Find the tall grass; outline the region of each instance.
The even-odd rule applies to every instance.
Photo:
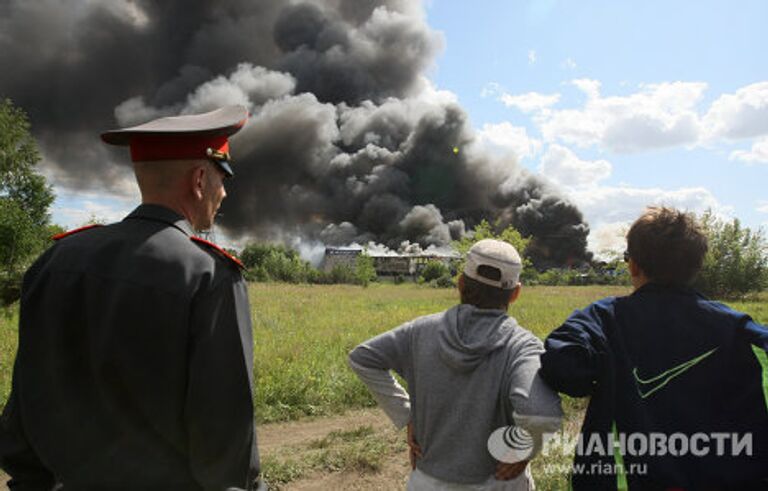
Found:
[[[10,307],[0,308],[0,407],[4,407],[11,390],[12,372],[18,340],[18,304]]]

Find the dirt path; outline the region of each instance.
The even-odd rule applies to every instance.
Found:
[[[370,426],[368,433],[370,439],[398,439],[405,436],[400,432],[396,432],[386,416],[378,409],[353,410],[338,416],[307,419],[293,422],[263,425],[258,428],[259,449],[262,460],[279,459],[288,457],[301,460],[304,450],[333,435]],[[385,491],[403,489],[409,472],[406,452],[391,446],[384,446],[382,459],[378,470],[365,469],[332,471],[310,471],[297,479],[281,485],[280,490],[378,490]],[[0,470],[0,487],[3,487],[8,477]]]
[[[315,439],[321,438],[334,431],[341,431],[360,426],[370,425],[377,431],[390,428],[391,424],[383,412],[377,409],[365,409],[361,410],[350,411],[338,416],[311,418],[307,418],[291,422],[262,425],[257,428],[258,444],[261,454],[268,454],[278,448],[300,444]]]
[[[338,432],[348,431],[363,427],[371,427],[375,436],[381,439],[404,438],[404,433],[396,431],[387,417],[378,408],[350,411],[342,415],[286,423],[263,425],[258,431],[260,455],[267,460],[283,454],[287,451],[300,455],[302,446],[320,440]],[[280,486],[284,490],[380,490],[384,491],[404,489],[409,472],[406,451],[391,447],[385,447],[385,453],[378,470],[344,470],[337,472],[320,471],[313,472]]]

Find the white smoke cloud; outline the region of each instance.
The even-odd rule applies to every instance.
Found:
[[[280,98],[293,92],[297,81],[290,75],[247,63],[242,63],[228,76],[219,76],[198,86],[187,98],[185,103],[163,107],[150,107],[141,96],[130,98],[115,107],[115,116],[120,126],[129,126],[160,117],[181,114],[196,114],[210,111],[228,105],[241,105],[251,108],[261,105],[268,101]]]
[[[293,92],[297,83],[292,76],[286,73],[272,71],[260,66],[254,66],[249,63],[241,63],[229,77],[220,76],[198,87],[188,98],[182,113],[189,114],[196,114],[213,110],[222,106],[239,104],[247,107],[261,105],[270,100],[277,99]]]

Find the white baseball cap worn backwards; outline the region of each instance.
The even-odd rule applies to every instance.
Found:
[[[521,258],[517,250],[509,243],[493,239],[483,239],[472,246],[467,254],[464,270],[465,276],[484,284],[507,290],[515,289],[519,282],[519,277],[523,267]],[[489,266],[500,271],[500,277],[496,279],[486,277],[478,272],[479,266]]]

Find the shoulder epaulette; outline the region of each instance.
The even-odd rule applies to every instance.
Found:
[[[211,242],[196,236],[190,236],[190,239],[195,242],[204,245],[218,253],[221,256],[229,260],[237,265],[240,269],[246,269],[244,264],[237,258],[219,246]]]
[[[61,239],[78,233],[87,230],[103,226],[100,224],[91,224],[68,231],[53,235],[51,238],[52,240],[57,241]]]

